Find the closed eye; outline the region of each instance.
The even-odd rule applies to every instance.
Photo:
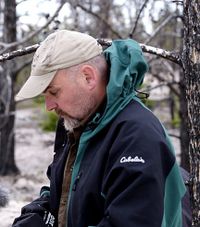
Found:
[[[58,92],[58,89],[54,90],[49,90],[49,94],[54,95],[52,96],[56,96]]]
[[[49,87],[51,88],[47,88],[43,93],[44,97],[46,95],[57,96],[60,89],[58,88]]]

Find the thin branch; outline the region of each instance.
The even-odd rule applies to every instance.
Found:
[[[137,16],[136,21],[132,30],[129,36],[131,38],[133,38],[133,34],[134,34],[137,27],[138,22],[140,18],[141,14],[146,6],[146,4],[147,4],[149,0],[145,0],[145,1],[142,6]]]
[[[40,28],[34,32],[33,32],[21,40],[19,41],[7,44],[6,50],[5,48],[1,53],[5,53],[8,49],[13,48],[28,41],[38,34],[52,22],[55,18],[56,16],[57,18],[58,14],[62,8],[65,3],[62,3],[55,12],[53,16]]]
[[[139,43],[140,46],[143,52],[149,53],[163,58],[179,65],[182,67],[182,62],[180,57],[178,53],[173,52],[169,51],[159,48],[154,47]],[[107,47],[111,45],[112,43],[112,41],[111,40],[99,39],[98,38],[98,42],[103,46],[107,46]]]
[[[0,42],[0,47],[5,48],[6,48],[10,45],[8,43]]]
[[[168,85],[168,86],[173,93],[179,97],[180,97],[180,95],[178,91],[173,87],[173,84],[179,84],[176,82],[169,83],[162,77],[158,74],[152,74],[152,76],[159,80],[161,82],[168,83]]]
[[[180,136],[170,133],[169,132],[169,136],[172,137],[176,138],[180,140],[182,138]]]
[[[26,0],[21,0],[21,1],[16,3],[16,5],[18,5],[22,3],[23,2],[28,1]]]
[[[174,0],[170,1],[173,3],[177,3],[178,4],[183,5],[183,0]]]
[[[161,29],[172,20],[175,16],[175,14],[170,14],[172,15],[168,15],[170,16],[166,18],[156,29],[151,36],[151,37],[148,38],[145,42],[145,44],[148,44],[158,33],[158,31],[159,33]]]
[[[123,38],[122,37],[118,32],[114,30],[110,24],[103,18],[101,17],[97,14],[86,8],[82,5],[78,3],[75,5],[80,8],[84,11],[88,13],[89,14],[90,14],[98,19],[104,23],[105,23],[108,28],[109,28],[111,32],[119,38]]]
[[[146,92],[149,93],[151,91],[161,87],[166,86],[170,87],[171,85],[178,84],[177,82],[168,82],[166,81],[162,83],[155,86],[146,88],[147,89],[142,90],[142,92]]]
[[[182,62],[180,57],[178,53],[173,52],[169,51],[163,49],[150,46],[144,44],[140,44],[141,47],[144,52],[156,55],[165,59],[173,62],[181,66],[182,68]]]
[[[169,72],[172,77],[173,78],[174,78],[175,70],[172,66],[173,65],[168,64],[170,63],[166,61],[162,61],[163,66],[165,66],[166,67],[168,72]]]
[[[30,46],[20,49],[7,53],[5,53],[1,55],[0,56],[0,62],[2,62],[6,60],[10,60],[16,57],[21,56],[35,52],[36,50],[40,45],[39,44],[35,44],[31,46]]]
[[[173,52],[167,51],[166,50],[150,46],[144,44],[140,44],[141,47],[144,52],[156,55],[163,58],[171,61],[182,66],[182,62],[178,54]],[[14,51],[0,55],[0,62],[4,62],[3,61],[12,59],[18,56],[20,56],[32,53],[33,52],[39,47],[39,44],[35,44],[35,45],[30,46]],[[110,46],[112,42],[100,39],[99,38],[98,42],[103,45],[106,46]]]

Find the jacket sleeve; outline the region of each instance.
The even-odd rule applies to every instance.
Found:
[[[57,213],[60,193],[62,184],[60,182],[56,182],[56,180],[62,179],[62,175],[58,175],[58,173],[62,174],[63,171],[58,171],[62,166],[62,169],[64,165],[63,150],[63,146],[66,142],[66,138],[62,119],[59,119],[57,126],[55,143],[54,148],[54,153],[55,151],[53,162],[49,166],[47,170],[47,176],[50,181],[50,187],[44,186],[41,189],[40,193],[40,197],[22,208],[20,216],[14,220],[13,227],[50,227],[57,226]]]
[[[15,219],[12,226],[15,227],[36,227],[34,226],[41,227],[53,227],[54,225],[55,219],[54,217],[49,210],[49,197],[48,186],[47,188],[46,186],[41,189],[41,197],[33,201],[29,204],[25,206],[21,209],[21,215]]]
[[[97,226],[100,227],[109,227],[113,226],[118,227],[124,226],[129,227],[137,226],[138,227],[161,227],[162,225],[165,207],[164,200],[166,179],[175,163],[175,158],[166,142],[164,132],[161,127],[155,128],[141,123],[140,125],[128,124],[124,124],[119,131],[111,148],[103,183],[102,194],[105,200],[105,206],[104,217]],[[176,187],[176,182],[171,187]]]

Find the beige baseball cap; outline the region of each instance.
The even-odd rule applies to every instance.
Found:
[[[14,100],[18,101],[34,97],[42,93],[48,86],[54,77],[57,71],[58,70],[62,69],[79,64],[101,54],[103,50],[101,45],[92,37],[86,34],[74,31],[64,30],[59,30],[49,35],[42,43],[35,53],[33,59],[31,67],[31,72],[30,76],[16,96]]]

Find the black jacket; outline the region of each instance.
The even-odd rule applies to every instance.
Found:
[[[167,192],[166,183],[172,175],[171,172],[175,165],[175,158],[166,141],[165,133],[160,123],[154,115],[148,110],[135,101],[131,101],[121,113],[98,134],[92,139],[82,160],[78,174],[72,189],[68,211],[68,227],[87,227],[91,226],[106,227],[131,227],[135,226],[140,227],[161,227],[163,222],[163,217],[167,215],[165,206],[167,205],[164,199]],[[49,201],[51,214],[57,219],[58,208],[59,206],[64,168],[68,152],[68,144],[66,134],[63,125],[59,123],[56,137],[55,150],[55,154],[53,162],[49,167],[47,173],[50,180],[50,194]],[[174,198],[178,192],[177,188],[182,187],[175,182],[171,186],[174,191],[173,197],[168,201],[172,207],[177,205]],[[177,224],[173,225],[169,222],[166,226],[181,227]],[[21,226],[16,223],[16,227]]]
[[[147,110],[133,100],[110,124],[90,141],[90,143],[82,161],[77,179],[73,186],[70,202],[68,216],[68,227],[74,227],[103,226],[135,226],[139,227],[150,226],[161,226],[164,212],[164,208],[165,182],[171,170],[175,163],[175,158],[167,145],[164,131],[161,125],[151,112]],[[50,201],[52,213],[56,216],[58,209],[62,183],[62,176],[68,151],[67,140],[63,139],[63,134],[58,130],[54,160],[48,171],[48,175],[51,183],[50,188]]]

